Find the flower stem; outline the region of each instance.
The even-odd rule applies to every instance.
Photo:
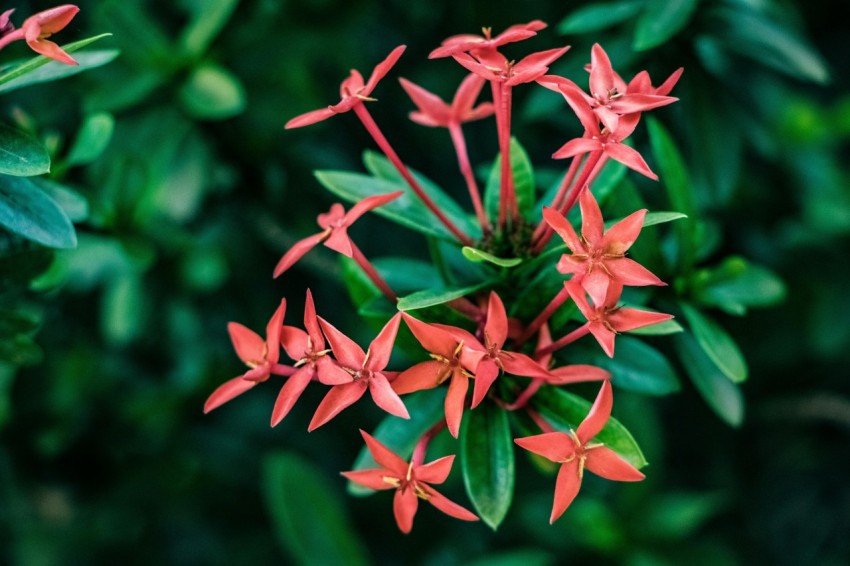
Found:
[[[460,169],[465,179],[472,203],[484,234],[490,233],[491,229],[490,223],[482,203],[478,188],[469,160],[465,139],[459,122],[452,122],[449,126],[449,130],[457,155]]]
[[[504,406],[504,409],[508,411],[515,411],[525,407],[533,396],[545,382],[542,378],[535,378],[517,398],[513,403]]]
[[[363,103],[354,105],[353,110],[377,144],[422,202],[463,245],[472,245],[473,241],[453,224],[437,206],[421,187],[398,156],[369,113]]]
[[[411,460],[411,464],[415,467],[421,466],[424,460],[428,445],[433,438],[444,428],[448,425],[444,418],[441,418],[438,422],[425,432],[415,446]]]
[[[369,278],[384,294],[392,303],[396,303],[398,299],[396,295],[370,262],[366,258],[353,241],[351,243],[353,254],[353,258],[359,266]]]
[[[585,323],[585,324],[552,343],[536,351],[533,357],[538,358],[554,352],[575,341],[589,333],[590,327],[590,323]]]
[[[564,199],[567,197],[567,193],[573,182],[579,170],[579,166],[583,163],[583,155],[574,157],[570,166],[565,174],[557,192],[550,205],[551,208],[559,208],[563,203]]]
[[[527,327],[520,337],[518,341],[521,345],[537,332],[544,323],[548,321],[554,313],[570,296],[566,287],[563,287],[550,302],[545,308]]]
[[[555,432],[554,428],[536,411],[530,408],[526,408],[527,413],[532,420],[536,423],[543,433]]]
[[[505,87],[501,82],[493,80],[491,84],[496,113],[497,129],[501,160],[498,227],[503,229],[507,226],[508,211],[514,219],[515,195],[513,195],[512,169],[510,159],[510,110],[511,92],[510,87]]]

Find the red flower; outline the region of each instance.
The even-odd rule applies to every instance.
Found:
[[[641,71],[631,80],[627,86],[627,92],[630,94],[634,93],[664,96],[669,94],[683,73],[683,68],[679,68],[670,75],[658,88],[652,87],[651,80],[647,71]]]
[[[647,210],[643,209],[630,215],[604,232],[604,224],[600,208],[591,191],[586,189],[581,193],[580,202],[582,217],[582,236],[578,236],[569,221],[556,210],[547,207],[543,208],[543,216],[548,225],[560,235],[573,254],[563,254],[557,266],[558,271],[565,274],[575,274],[574,281],[580,282],[595,304],[603,304],[609,283],[614,280],[626,286],[666,285],[659,278],[635,261],[625,257],[625,253],[639,236]]]
[[[505,56],[495,50],[489,51],[474,51],[470,53],[461,53],[453,55],[454,59],[468,70],[490,81],[500,82],[510,86],[534,81],[546,74],[549,66],[569,49],[568,46],[530,54],[517,63],[508,60]]]
[[[452,56],[460,53],[472,51],[483,51],[494,50],[501,45],[526,39],[535,36],[537,31],[544,29],[548,25],[538,19],[526,24],[519,24],[510,27],[495,37],[491,37],[492,29],[488,27],[482,29],[483,35],[463,34],[452,36],[443,41],[440,46],[429,54],[429,59]]]
[[[7,11],[0,15],[0,31],[6,30],[0,39],[0,50],[12,41],[24,39],[32,50],[42,55],[69,65],[78,65],[75,60],[55,43],[46,39],[55,33],[65,28],[79,11],[79,7],[72,5],[62,5],[36,13],[25,20],[20,29],[15,30],[8,21],[12,10]]]
[[[587,326],[589,331],[596,339],[609,358],[614,356],[615,337],[617,333],[635,329],[665,321],[674,318],[669,314],[647,311],[631,308],[618,307],[617,303],[621,295],[622,286],[619,282],[613,281],[609,284],[604,303],[590,305],[586,299],[584,289],[572,281],[567,281],[565,285],[580,311],[588,321]]]
[[[286,304],[284,298],[267,325],[265,340],[257,334],[241,324],[234,322],[228,323],[228,330],[235,350],[238,356],[250,369],[240,376],[227,381],[216,389],[207,400],[204,407],[204,413],[207,413],[255,386],[256,384],[267,380],[279,359],[280,351],[279,343]]]
[[[469,385],[468,378],[472,376],[470,367],[465,367],[461,359],[461,354],[465,344],[476,341],[472,335],[460,329],[453,328],[451,332],[438,326],[425,323],[402,312],[405,322],[419,342],[430,354],[432,360],[419,363],[400,374],[391,385],[398,395],[436,387],[451,378],[445,400],[445,416],[450,433],[457,438],[464,408],[465,400]]]
[[[340,90],[341,101],[335,105],[303,114],[288,121],[284,128],[289,129],[310,125],[329,118],[337,114],[346,112],[362,102],[374,100],[370,96],[377,84],[392,68],[405,50],[406,46],[402,45],[397,47],[388,55],[386,59],[377,65],[373,71],[368,81],[364,83],[363,76],[356,70],[351,70],[349,77],[341,83]]]
[[[400,79],[401,85],[419,109],[410,113],[410,119],[424,126],[439,127],[449,127],[453,124],[459,124],[484,118],[493,114],[494,110],[492,103],[487,102],[473,108],[474,104],[480,93],[485,81],[479,76],[475,74],[470,74],[462,82],[455,95],[451,105],[447,104],[438,96],[403,78]]]
[[[455,456],[447,456],[423,465],[412,462],[409,464],[367,433],[361,430],[362,435],[371,454],[381,468],[345,472],[341,473],[349,480],[369,488],[379,490],[395,489],[394,504],[394,515],[399,528],[403,533],[410,533],[418,507],[418,500],[422,498],[447,515],[466,521],[477,521],[478,517],[468,510],[446,498],[429,485],[443,483],[448,477]]]
[[[561,464],[556,481],[554,501],[550,519],[551,524],[560,517],[575,498],[580,488],[585,468],[604,478],[616,481],[639,481],[644,479],[644,475],[612,450],[599,443],[590,442],[602,429],[609,418],[612,406],[612,392],[610,382],[606,380],[587,416],[575,431],[569,433],[551,432],[533,436],[515,439],[516,444],[551,461]]]
[[[401,314],[399,313],[391,318],[370,345],[368,352],[364,352],[358,345],[325,320],[319,317],[319,321],[335,356],[343,371],[348,374],[344,382],[331,388],[318,407],[307,429],[311,431],[326,423],[344,409],[360,399],[367,389],[377,405],[389,413],[408,420],[409,414],[403,403],[391,386],[384,370],[389,361]]]
[[[274,271],[274,278],[278,277],[287,270],[311,249],[320,243],[348,257],[354,257],[353,245],[347,233],[347,228],[357,219],[368,211],[384,204],[402,195],[402,191],[380,195],[376,195],[364,198],[356,204],[346,213],[341,204],[335,203],[327,213],[319,214],[317,221],[323,231],[303,239],[294,244],[279,261]]]

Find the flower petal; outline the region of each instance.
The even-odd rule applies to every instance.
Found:
[[[598,248],[603,239],[604,227],[604,222],[600,208],[592,192],[587,187],[581,190],[580,199],[580,205],[582,221],[581,234],[588,243],[590,248]]]
[[[255,365],[264,361],[266,352],[266,342],[258,334],[239,323],[235,322],[229,322],[227,328],[234,348],[240,360],[250,365]]]
[[[328,322],[322,318],[318,317],[319,322],[336,358],[342,366],[357,370],[362,369],[366,356],[365,352],[353,341]]]
[[[381,408],[387,412],[395,416],[406,419],[411,418],[404,404],[398,395],[393,389],[384,375],[376,371],[368,381],[369,389],[374,402]]]
[[[328,237],[323,243],[326,247],[339,253],[347,257],[352,258],[354,254],[352,242],[348,236],[346,226],[332,228]]]
[[[475,102],[479,96],[483,86],[486,81],[477,74],[471,73],[465,77],[458,88],[452,101],[450,111],[454,120],[461,122],[466,121],[467,117],[472,113]],[[485,116],[476,116],[480,118]],[[492,107],[490,113],[493,112]]]
[[[601,269],[593,269],[581,279],[581,285],[591,298],[594,305],[600,305],[604,304],[605,299],[610,282],[610,277]]]
[[[500,349],[507,338],[508,330],[508,324],[506,311],[503,303],[501,299],[495,291],[491,291],[488,302],[487,319],[484,329],[485,343],[488,348]]]
[[[618,222],[606,232],[601,246],[607,254],[622,255],[628,250],[640,234],[647,211],[646,208],[635,212]]]
[[[394,49],[386,58],[375,67],[368,81],[360,94],[365,96],[369,96],[382,78],[388,73],[395,64],[406,49],[406,45],[400,45]]]
[[[315,368],[310,365],[303,366],[291,376],[287,380],[280,390],[273,409],[271,420],[271,426],[274,427],[282,421],[297,401],[311,380],[315,372]]]
[[[564,215],[555,209],[548,207],[544,207],[542,214],[544,219],[551,228],[562,238],[569,249],[574,253],[580,253],[586,251],[578,237],[573,227]]]
[[[372,371],[378,371],[382,370],[388,365],[391,355],[400,321],[401,313],[396,313],[385,325],[377,337],[371,343],[368,352],[368,358],[365,364],[366,368]]]
[[[630,308],[621,308],[608,316],[608,321],[615,330],[619,332],[623,332],[647,326],[672,319],[674,317],[669,314],[642,310]]]
[[[602,47],[598,43],[593,45],[591,52],[591,67],[589,83],[591,95],[601,101],[607,101],[610,97],[610,90],[614,88],[614,74],[610,59]]]
[[[368,211],[383,205],[403,195],[403,191],[397,191],[395,192],[370,196],[361,200],[357,203],[344,215],[343,224],[349,227],[357,219]]]
[[[240,376],[229,380],[222,384],[209,396],[204,405],[204,413],[207,413],[227,402],[255,386],[259,382],[244,379]]]
[[[426,500],[439,510],[448,515],[455,518],[466,521],[476,521],[480,519],[475,514],[456,503],[453,502],[434,489],[430,486],[421,486],[428,496]]]
[[[394,489],[396,487],[383,479],[388,476],[386,469],[368,469],[366,470],[361,470],[342,472],[340,473],[350,481],[371,489],[380,490]]]
[[[273,277],[277,278],[299,260],[303,256],[314,247],[324,241],[329,235],[329,231],[323,231],[296,242],[284,255],[279,261],[275,268]]]
[[[420,343],[428,352],[440,355],[446,358],[450,359],[454,357],[454,351],[457,346],[458,342],[451,334],[433,325],[420,321],[405,313],[401,313],[403,318],[408,327]]]
[[[280,353],[280,338],[282,330],[286,306],[286,299],[284,298],[273,314],[266,327],[266,353],[265,358],[269,363],[274,364],[279,361]]]
[[[293,360],[298,361],[303,357],[308,348],[308,342],[309,338],[308,334],[299,328],[291,326],[282,326],[280,337],[280,343],[287,355]]]
[[[450,455],[438,459],[426,464],[419,466],[414,469],[414,475],[417,481],[436,484],[442,483],[447,479],[452,467],[455,456]]]
[[[549,432],[542,434],[518,438],[513,441],[518,445],[531,452],[554,462],[561,462],[575,454],[575,442],[571,436],[563,432]]]
[[[620,143],[606,143],[603,151],[611,158],[644,175],[654,180],[658,179],[657,175],[651,171],[639,152],[630,147]]]
[[[615,452],[604,446],[599,446],[587,450],[586,455],[587,455],[585,464],[587,469],[599,476],[610,480],[619,481],[639,481],[644,479],[645,475],[639,471]]]
[[[557,475],[552,512],[550,516],[550,524],[554,523],[566,510],[575,498],[579,491],[581,486],[580,465],[577,458],[569,462],[562,464]]]
[[[575,364],[552,369],[549,373],[550,377],[547,380],[548,383],[557,385],[611,379],[611,374],[607,370],[594,366],[582,364]]]
[[[602,348],[605,353],[608,357],[613,358],[614,354],[616,334],[605,326],[605,325],[597,321],[593,321],[589,323],[589,330]]]
[[[635,261],[625,257],[606,260],[605,265],[608,270],[617,280],[621,284],[627,286],[639,286],[654,285],[665,286],[666,284],[659,278],[644,267]]]
[[[488,357],[482,359],[479,363],[475,372],[474,387],[471,408],[477,407],[486,396],[490,388],[500,373],[500,370],[493,359]]]
[[[610,417],[613,401],[613,395],[610,381],[605,380],[602,384],[601,388],[588,414],[577,429],[576,434],[583,446],[600,432]]]
[[[344,370],[338,363],[327,355],[323,355],[317,359],[315,363],[317,370],[319,381],[326,385],[339,385],[352,382],[354,379],[352,375]]]
[[[385,445],[361,429],[360,432],[370,453],[377,463],[388,471],[392,472],[396,477],[401,478],[406,477],[409,467],[408,463],[396,454]]]
[[[285,129],[292,129],[307,126],[327,119],[339,113],[329,107],[315,110],[302,114],[291,119],[285,124]]]
[[[398,489],[394,496],[393,508],[396,521],[399,528],[403,533],[408,534],[412,529],[414,519],[418,506],[418,498],[413,489]]]
[[[325,344],[323,335],[319,327],[314,303],[310,289],[307,289],[306,294],[304,317],[304,324],[307,331],[312,342],[312,347],[314,351],[319,351],[324,349]]]
[[[576,138],[569,141],[556,151],[552,156],[553,159],[562,159],[597,151],[601,151],[602,147],[599,141],[595,139],[585,138]]]
[[[442,379],[447,368],[445,364],[435,360],[429,360],[415,365],[400,374],[392,383],[393,389],[399,394],[406,394],[425,389],[430,389],[436,387],[442,383]]]
[[[70,65],[78,65],[77,61],[72,58],[71,56],[55,43],[46,39],[34,39],[30,40],[28,37],[27,43],[32,50],[46,57]]]
[[[321,426],[330,420],[340,412],[361,398],[365,392],[368,386],[365,380],[359,380],[347,384],[339,385],[332,387],[320,403],[308,427],[308,433]]]
[[[463,375],[460,370],[456,370],[449,385],[445,400],[444,407],[447,425],[449,431],[454,438],[458,438],[459,429],[461,422],[464,409],[466,394],[468,390],[468,378]]]
[[[451,119],[451,107],[437,95],[406,79],[400,78],[399,80],[403,88],[419,110],[419,114],[425,116],[431,123],[425,125],[439,126],[446,127]],[[410,118],[413,119],[413,113]],[[422,121],[414,120],[422,123]]]

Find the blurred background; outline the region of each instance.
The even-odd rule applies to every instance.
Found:
[[[850,95],[847,70],[850,36],[836,1],[732,0],[569,2],[481,0],[446,2],[299,0],[80,0],[81,14],[55,38],[61,44],[104,32],[114,33],[93,47],[121,52],[108,64],[68,79],[2,94],[2,120],[34,133],[53,153],[52,179],[75,189],[86,200],[67,203],[77,224],[78,248],[56,252],[4,237],[0,272],[0,563],[27,565],[125,562],[197,564],[241,563],[524,564],[594,563],[599,564],[846,564],[850,556],[850,356],[850,264],[845,257],[850,238]],[[243,372],[225,329],[230,320],[260,331],[284,293],[290,305],[286,323],[299,325],[306,287],[312,288],[318,311],[366,342],[341,280],[337,258],[321,249],[305,257],[283,280],[271,280],[273,266],[290,244],[315,231],[315,217],[334,201],[311,176],[315,168],[361,170],[360,153],[373,145],[353,115],[341,116],[304,130],[283,131],[289,117],[337,102],[338,85],[352,67],[367,73],[397,44],[409,49],[374,95],[381,100],[369,108],[405,161],[463,194],[446,132],[422,128],[405,119],[412,106],[395,80],[402,75],[449,99],[464,72],[450,60],[428,61],[426,56],[446,36],[536,20],[551,24],[538,37],[505,50],[515,55],[572,44],[553,71],[585,84],[582,70],[594,42],[601,43],[622,75],[648,69],[656,86],[679,66],[685,68],[674,106],[656,113],[682,151],[705,230],[702,263],[708,276],[734,267],[739,256],[768,268],[785,282],[767,309],[751,298],[746,318],[721,305],[715,316],[738,342],[749,363],[750,378],[741,388],[746,405],[732,427],[708,407],[677,363],[680,390],[664,397],[620,393],[615,413],[633,432],[651,464],[641,485],[590,481],[563,520],[548,526],[553,482],[520,461],[514,506],[500,529],[448,520],[424,507],[407,538],[395,528],[389,496],[351,498],[337,472],[349,469],[361,445],[356,428],[372,430],[382,416],[371,406],[354,407],[312,434],[305,429],[322,392],[309,390],[285,421],[273,430],[267,424],[278,388],[261,386],[204,417],[203,401],[220,383]],[[513,130],[543,173],[559,171],[548,156],[575,133],[577,122],[561,98],[539,88],[517,89]],[[373,216],[352,231],[368,258],[394,254],[428,255],[423,238]],[[473,163],[487,163],[497,151],[493,125],[489,121],[467,128]],[[69,159],[68,149],[85,128],[99,129],[104,151],[91,160]],[[668,209],[661,190],[629,173],[651,208]],[[53,2],[6,2],[18,22]],[[22,43],[3,50],[3,62],[31,56]],[[454,473],[445,491],[465,503],[459,474]],[[663,353],[674,349],[663,338],[652,342]]]

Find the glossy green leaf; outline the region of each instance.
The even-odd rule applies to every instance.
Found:
[[[673,339],[679,357],[686,371],[702,397],[715,413],[723,420],[732,426],[737,427],[743,422],[744,414],[744,399],[739,387],[724,375],[717,366],[707,355],[703,349],[691,335],[687,332],[676,335]]]
[[[115,123],[113,116],[105,112],[98,112],[87,116],[70,150],[66,159],[67,166],[85,165],[95,161],[107,147],[112,137]]]
[[[444,418],[444,400],[445,394],[441,387],[406,395],[402,398],[410,416],[409,420],[400,419],[391,415],[385,417],[371,435],[401,457],[406,458],[411,455],[417,442],[431,427]],[[361,470],[379,467],[365,445],[361,449],[353,465],[351,470]],[[353,482],[348,482],[348,492],[358,496],[369,495],[375,491]]]
[[[653,48],[663,44],[680,32],[690,21],[699,0],[648,0],[642,13],[637,22],[633,46],[634,50],[641,51]]]
[[[331,482],[319,468],[295,453],[281,452],[268,454],[263,461],[262,476],[263,494],[267,511],[271,517],[275,534],[282,548],[295,563],[300,565],[329,564],[366,565],[370,563],[364,547],[343,511],[344,504],[336,482]]]
[[[215,38],[222,30],[230,19],[240,0],[203,0],[193,2],[191,19],[178,40],[181,47],[189,56],[195,57],[204,53]]]
[[[735,342],[722,327],[700,311],[685,303],[680,304],[694,337],[710,359],[715,363],[722,373],[735,383],[746,381],[748,372],[746,362],[740,350]]]
[[[4,124],[0,123],[0,174],[19,176],[33,176],[47,173],[50,169],[50,158],[47,151],[43,145],[29,135]]]
[[[514,464],[513,441],[507,412],[486,401],[473,410],[465,412],[459,435],[461,464],[466,491],[478,515],[488,525],[495,531],[507,513],[512,501],[514,489]]]
[[[678,391],[681,386],[675,371],[665,356],[655,348],[634,337],[619,335],[616,340],[615,356],[610,358],[594,343],[575,347],[576,355],[573,360],[601,367],[611,372],[614,387],[649,395],[663,396]]]
[[[529,157],[525,150],[515,138],[511,138],[510,147],[510,159],[518,208],[521,216],[530,219],[530,215],[536,199],[536,193],[533,166]],[[484,205],[489,218],[494,219],[499,217],[501,169],[501,155],[498,155],[492,165],[484,192]]]
[[[40,177],[29,179],[47,194],[65,213],[72,222],[81,222],[87,219],[89,214],[89,207],[87,199],[77,191],[46,178]]]
[[[622,0],[624,1],[603,2],[586,5],[578,8],[565,18],[558,24],[557,31],[561,34],[579,34],[599,31],[627,21],[637,14],[645,4],[645,0]]]
[[[785,299],[787,292],[784,282],[775,274],[766,268],[747,262],[744,258],[734,256],[725,259],[719,266],[697,271],[693,276],[691,282],[691,292],[694,300],[702,304],[719,308],[730,314],[741,315],[746,313],[747,308],[772,306],[781,302]]]
[[[230,118],[239,114],[244,110],[246,103],[246,95],[243,87],[238,78],[229,71],[215,64],[207,62],[196,67],[179,90],[179,98],[183,106],[189,114],[198,119],[215,120]]]
[[[688,218],[686,214],[670,211],[658,211],[654,212],[648,212],[645,216],[642,226],[646,227],[669,222],[680,219]],[[607,230],[617,223],[623,220],[625,217],[608,221],[605,224],[605,229]]]
[[[77,242],[75,230],[69,218],[57,204],[32,182],[26,178],[0,175],[0,225],[13,232],[45,246],[55,248],[74,248]]]
[[[443,304],[470,294],[490,286],[491,282],[487,281],[473,285],[461,287],[441,287],[425,289],[400,298],[397,305],[399,310],[406,311],[416,310]]]
[[[543,386],[532,399],[531,404],[558,430],[566,432],[571,429],[575,431],[589,413],[592,403],[574,394],[553,386]],[[595,438],[616,452],[634,466],[640,469],[648,464],[641,450],[631,434],[619,421],[611,417],[603,429]]]
[[[520,258],[500,258],[481,250],[467,246],[462,247],[462,255],[473,262],[487,262],[502,267],[513,267],[520,264],[523,260]]]
[[[696,206],[694,201],[693,188],[685,163],[671,136],[660,122],[650,117],[647,121],[653,154],[659,167],[660,178],[667,190],[669,200],[673,208],[689,217],[689,221],[675,224],[677,237],[679,245],[679,261],[682,268],[687,271],[693,263],[698,243],[695,236]]]
[[[86,70],[104,65],[115,59],[119,54],[119,50],[96,50],[81,52],[73,56],[79,65],[68,65],[40,55],[31,59],[6,65],[0,72],[0,92],[6,92],[29,85],[51,81],[71,76]],[[112,34],[106,33],[63,46],[64,50],[70,54]]]

